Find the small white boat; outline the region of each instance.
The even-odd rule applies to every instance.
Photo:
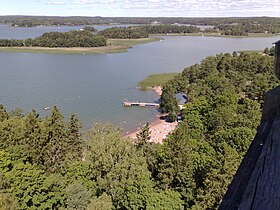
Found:
[[[44,110],[50,110],[50,107],[45,107]]]

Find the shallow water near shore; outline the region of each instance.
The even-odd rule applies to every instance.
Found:
[[[122,107],[123,100],[153,102],[160,98],[152,91],[141,91],[137,89],[138,82],[150,74],[166,72],[180,72],[185,67],[199,62],[207,56],[223,52],[230,52],[244,50],[261,50],[267,47],[271,47],[273,42],[278,41],[280,37],[256,38],[230,38],[208,37],[174,37],[170,36],[161,41],[135,46],[126,53],[106,54],[80,55],[17,53],[0,53],[0,102],[9,110],[19,107],[26,113],[35,108],[42,117],[50,113],[49,109],[44,111],[44,107],[58,106],[65,117],[69,117],[71,113],[76,113],[84,126],[84,130],[88,129],[95,122],[109,122],[128,130],[135,129],[141,124],[153,121],[158,113],[155,108],[139,108],[135,107],[127,108]],[[11,39],[18,30],[11,30]],[[15,37],[23,38],[18,33]],[[0,30],[0,38],[2,37],[1,32],[1,25]],[[24,31],[24,36],[29,32]]]

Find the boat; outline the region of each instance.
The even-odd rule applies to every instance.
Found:
[[[45,107],[44,110],[50,110],[50,107]]]

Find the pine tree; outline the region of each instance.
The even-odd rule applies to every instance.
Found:
[[[44,128],[43,157],[43,161],[44,169],[48,171],[49,172],[54,173],[61,172],[64,166],[63,164],[65,159],[67,142],[66,133],[66,127],[63,116],[62,115],[56,106],[54,106],[51,112],[51,116],[46,119],[44,125],[45,123]]]
[[[42,151],[43,147],[42,142],[42,132],[41,121],[39,118],[39,114],[34,110],[32,110],[32,112],[28,114],[25,120],[25,127],[26,125],[25,132],[25,144],[27,147],[27,160],[32,164],[37,164],[39,167],[42,163]]]
[[[151,133],[149,123],[146,123],[141,129],[139,133],[137,133],[137,140],[136,144],[138,149],[142,148],[150,141],[151,137]]]
[[[68,125],[67,136],[67,151],[68,155],[67,155],[70,160],[81,160],[83,155],[83,141],[81,137],[80,128],[81,130],[81,125],[78,119],[75,114],[72,114],[70,118],[70,121]]]
[[[7,117],[9,117],[7,112],[3,105],[1,103],[0,105],[0,122],[2,122],[7,119],[9,118]]]

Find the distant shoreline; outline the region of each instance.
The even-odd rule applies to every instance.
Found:
[[[130,48],[131,48],[135,45],[140,44],[144,44],[152,42],[158,41],[161,39],[157,38],[145,38],[141,39],[109,39],[108,42],[108,46],[98,47],[81,47],[63,48],[59,48],[37,47],[0,47],[0,52],[8,52],[29,53],[36,53],[55,54],[97,54],[112,53],[116,53],[125,52]]]
[[[182,34],[183,33],[174,34],[176,33],[172,33],[168,34],[152,34],[152,36],[196,36],[213,37],[230,38],[247,38],[270,37],[279,36],[280,34],[275,34],[255,33],[256,34],[251,33],[247,36],[242,36],[228,35],[224,35],[217,33],[188,33]]]

